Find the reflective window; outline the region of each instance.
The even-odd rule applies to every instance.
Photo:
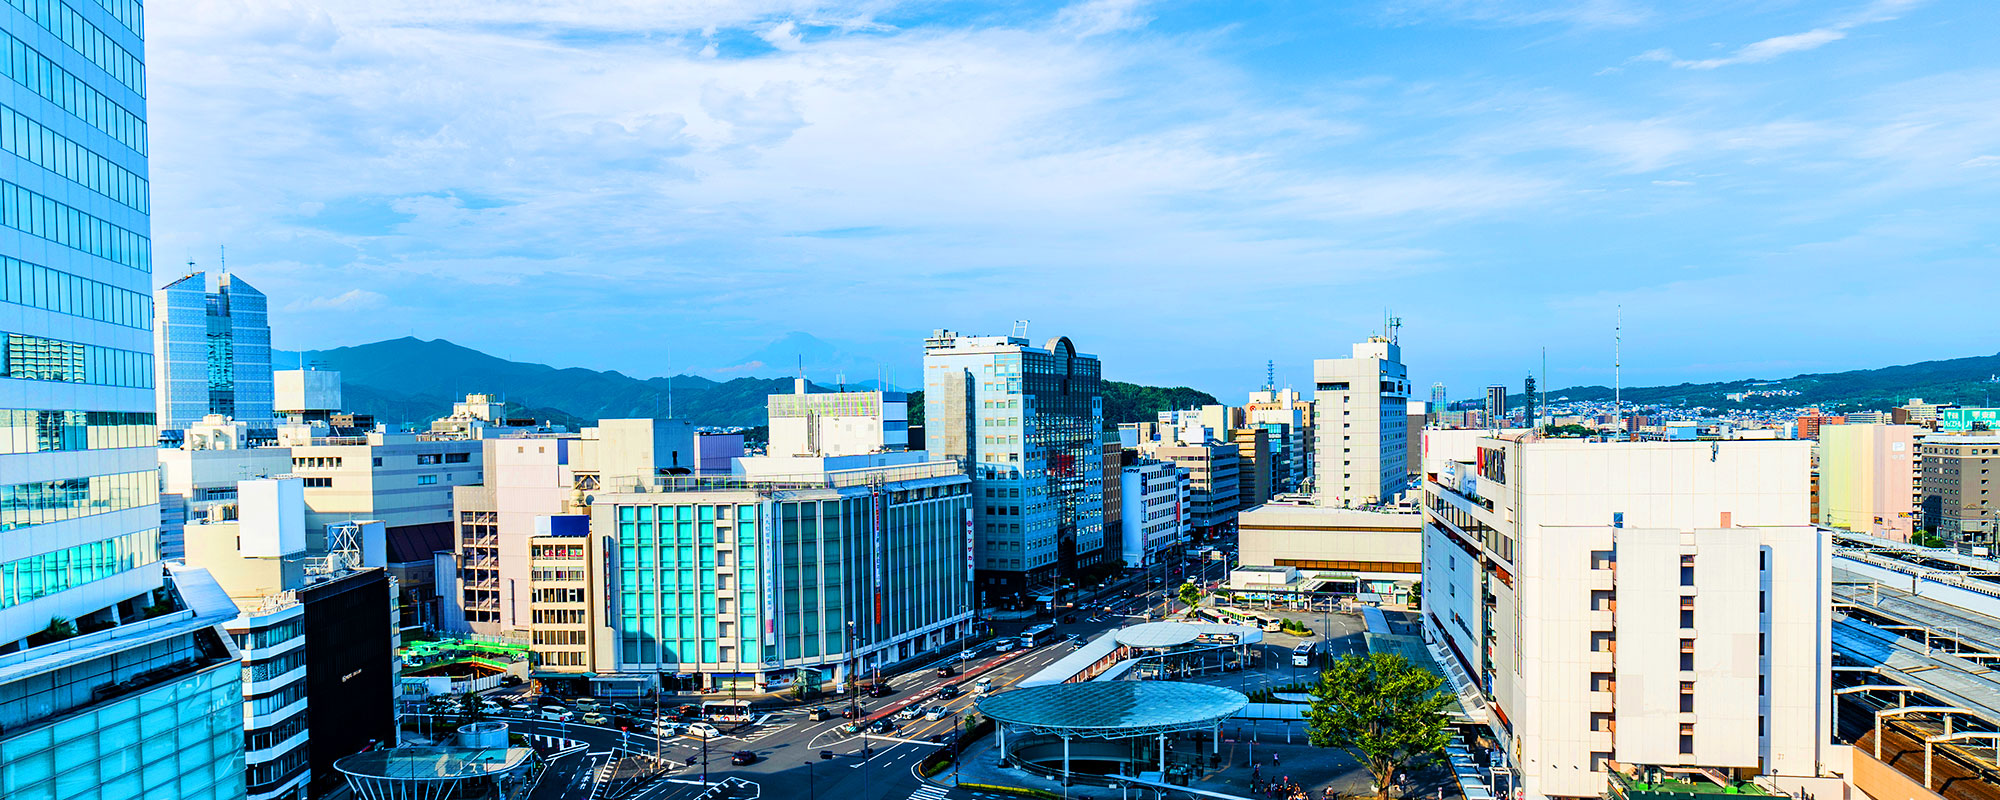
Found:
[[[0,455],[24,453],[107,449],[156,446],[158,437],[154,412],[121,412],[0,409]]]
[[[98,580],[160,560],[158,530],[146,529],[106,540],[87,543],[0,564],[0,608],[10,607]]]
[[[148,352],[129,351],[19,334],[8,333],[6,339],[4,357],[0,359],[0,377],[143,388],[151,388],[153,384],[153,355]]]
[[[141,96],[145,94],[144,64],[62,0],[5,0],[11,5],[102,69],[117,81]]]
[[[58,66],[51,60],[5,31],[0,29],[0,49],[4,49],[4,57],[0,57],[0,73],[124,144],[140,155],[146,153],[146,124],[143,119],[115,102],[85,81]]]
[[[28,115],[0,105],[0,148],[142,213],[149,212],[149,182],[105,157],[37,122]]]
[[[0,300],[129,327],[151,330],[153,326],[152,298],[145,294],[120,288],[10,257],[0,256]]]
[[[151,273],[150,242],[146,237],[11,183],[0,182],[0,224],[147,273]]]
[[[70,478],[0,486],[0,531],[158,504],[158,473],[157,469],[137,472]]]

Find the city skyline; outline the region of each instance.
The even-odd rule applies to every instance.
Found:
[[[648,375],[710,370],[795,329],[914,367],[917,341],[935,326],[1001,334],[1020,316],[1088,343],[1114,379],[1228,391],[1259,385],[1267,357],[1305,386],[1310,362],[1380,329],[1385,310],[1400,317],[1417,384],[1513,383],[1549,345],[1550,386],[1611,383],[1611,328],[1622,303],[1627,385],[1794,374],[1979,354],[2000,323],[1971,315],[1957,340],[1906,355],[1901,310],[1934,301],[1942,284],[1977,302],[1989,269],[1992,169],[2000,166],[2000,82],[1969,41],[2000,12],[1971,2],[1858,2],[1720,10],[1598,0],[1517,12],[1495,3],[1438,2],[1250,8],[1104,2],[1041,6],[720,4],[665,11],[624,4],[219,3],[211,13],[161,13],[150,38],[158,283],[191,257],[212,272],[226,244],[229,267],[274,297],[276,348],[322,348],[406,335],[449,339],[509,358]],[[1204,325],[1170,353],[1101,305]],[[1290,320],[1317,336],[1271,336],[1272,321]]]

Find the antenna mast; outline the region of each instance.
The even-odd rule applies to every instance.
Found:
[[[1275,393],[1275,379],[1274,360],[1267,359],[1267,378],[1265,386],[1265,391]]]
[[[1617,307],[1617,315],[1614,330],[1614,414],[1617,418],[1623,434],[1629,439],[1629,425],[1624,417],[1622,409],[1622,304]]]

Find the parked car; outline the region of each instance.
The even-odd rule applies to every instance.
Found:
[[[937,696],[942,699],[948,699],[958,697],[961,693],[960,688],[954,684],[948,684],[939,688],[937,692]]]
[[[757,755],[751,751],[734,751],[731,756],[731,761],[732,765],[748,765],[754,763],[757,759]]]
[[[695,722],[687,725],[684,734],[690,736],[703,739],[717,738],[723,735],[715,725],[703,722]]]
[[[592,710],[584,712],[581,717],[581,723],[593,725],[604,725],[608,722],[608,718],[600,712]]]
[[[542,710],[541,715],[542,719],[549,721],[569,722],[575,720],[575,713],[567,709],[557,706],[545,706]]]

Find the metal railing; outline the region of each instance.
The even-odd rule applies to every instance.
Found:
[[[602,478],[600,484],[608,492],[657,493],[712,491],[780,491],[877,486],[898,482],[963,476],[966,472],[956,459],[894,466],[873,467],[817,473],[713,476],[630,476]]]

